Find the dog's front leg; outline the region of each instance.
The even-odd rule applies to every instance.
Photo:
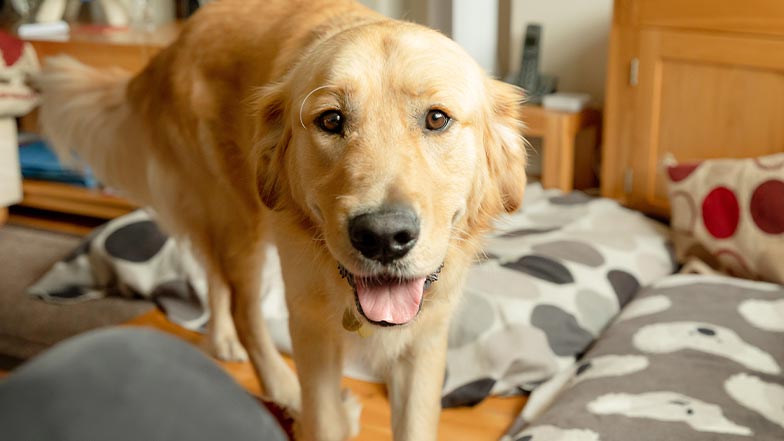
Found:
[[[208,352],[219,359],[229,361],[246,361],[248,357],[247,353],[241,344],[232,318],[231,305],[231,292],[218,271],[208,271],[208,297],[211,314],[208,324],[208,330],[206,341]]]
[[[307,311],[291,312],[290,325],[295,361],[302,388],[302,410],[297,431],[297,439],[301,441],[342,441],[356,435],[358,431],[358,417],[359,405],[348,393],[342,393],[340,385],[342,372],[342,337],[339,331],[324,322],[323,314],[313,314],[314,309]],[[320,308],[314,311],[324,311]]]
[[[395,441],[429,441],[436,440],[438,424],[441,408],[441,394],[445,370],[447,339],[446,325],[433,335],[415,340],[410,348],[402,354],[392,367],[388,379],[388,387],[392,410],[392,424]]]
[[[265,396],[295,414],[300,408],[300,387],[296,377],[277,350],[264,321],[261,308],[260,270],[263,266],[264,255],[255,245],[243,249],[237,246],[238,253],[225,255],[221,261],[226,267],[225,273],[228,285],[232,292],[231,308],[238,335],[252,362]]]

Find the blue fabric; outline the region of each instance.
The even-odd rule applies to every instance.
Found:
[[[97,186],[97,183],[89,169],[82,172],[65,168],[60,162],[57,156],[43,140],[36,140],[28,142],[21,143],[19,149],[19,157],[22,174],[25,179],[35,179],[68,183],[93,188]]]

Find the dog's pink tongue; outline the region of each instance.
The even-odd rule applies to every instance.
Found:
[[[360,304],[365,315],[368,319],[378,322],[387,322],[393,324],[403,324],[412,320],[418,314],[423,295],[425,276],[415,279],[402,282],[392,281],[388,283],[368,285],[364,280],[360,279],[357,284],[357,293]]]

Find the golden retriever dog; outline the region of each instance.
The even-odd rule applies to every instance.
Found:
[[[39,81],[43,94],[41,120],[46,133],[61,153],[73,148],[105,183],[121,190],[139,204],[152,207],[165,229],[193,244],[207,272],[213,318],[209,338],[214,351],[225,358],[241,358],[243,345],[260,379],[266,396],[288,408],[295,417],[300,440],[342,440],[357,434],[358,404],[340,387],[343,356],[350,344],[388,382],[394,440],[432,440],[436,438],[450,317],[461,296],[466,270],[479,250],[480,238],[497,215],[519,208],[525,185],[525,149],[520,118],[521,90],[492,79],[453,41],[434,31],[415,24],[388,19],[350,0],[220,0],[203,7],[185,24],[178,38],[137,75],[92,69],[67,58],[51,59]],[[282,262],[297,378],[277,351],[263,322],[260,304],[260,277],[265,245],[275,242]]]

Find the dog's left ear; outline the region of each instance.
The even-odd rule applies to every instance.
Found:
[[[285,204],[285,199],[288,193],[288,188],[284,165],[285,155],[291,136],[291,129],[287,116],[287,97],[282,83],[275,83],[259,90],[252,101],[251,117],[253,121],[253,152],[258,161],[257,172],[257,184],[260,198],[267,207],[273,210],[280,210]]]
[[[491,185],[496,186],[496,191],[504,210],[508,212],[515,212],[521,205],[526,184],[526,142],[523,137],[522,104],[524,100],[524,93],[522,89],[507,83],[496,80],[489,80],[489,91],[491,108],[491,114],[488,125],[485,145],[487,156]]]

